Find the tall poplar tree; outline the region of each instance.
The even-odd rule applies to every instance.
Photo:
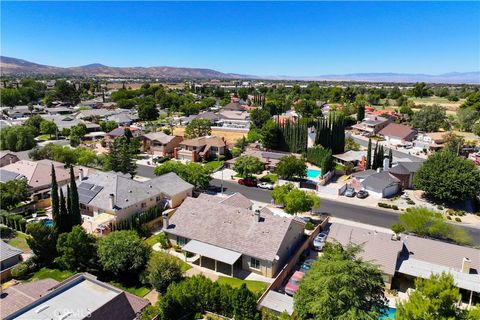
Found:
[[[366,165],[366,169],[371,169],[372,167],[372,143],[371,139],[369,139],[368,144],[367,154]]]
[[[70,208],[69,212],[71,219],[72,223],[72,227],[76,225],[81,225],[82,223],[82,219],[80,211],[78,190],[76,184],[75,177],[73,167],[72,165],[70,168],[70,188],[69,186],[70,195],[69,200],[68,198]]]
[[[59,226],[60,205],[59,201],[58,188],[58,184],[56,178],[55,168],[54,167],[52,163],[51,178],[51,199],[52,213],[52,217],[54,224],[54,225],[57,229]]]
[[[60,187],[60,202],[59,219],[58,231],[60,234],[70,232],[72,228],[70,216],[67,210],[66,206],[66,202],[64,196],[63,191]]]
[[[377,143],[374,150],[373,158],[372,169],[376,170],[378,167],[379,166],[378,161],[378,143]]]
[[[388,155],[389,161],[389,165],[390,169],[392,167],[393,157],[392,149],[389,149],[389,153]]]

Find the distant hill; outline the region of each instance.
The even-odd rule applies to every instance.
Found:
[[[411,83],[416,82],[441,83],[447,83],[458,84],[462,83],[475,84],[480,84],[480,71],[459,73],[460,72],[454,72],[437,75],[421,74],[383,73],[359,73],[340,75],[322,75],[309,77],[295,76],[258,76],[228,73],[223,73],[212,69],[194,68],[184,68],[163,66],[147,67],[112,67],[97,63],[90,64],[82,66],[64,68],[39,64],[15,58],[0,56],[1,74],[19,75],[40,74],[44,74],[72,76],[91,76],[114,77],[148,77],[166,79],[254,79],[287,80],[326,81],[350,81]]]
[[[15,58],[0,56],[1,74],[15,74],[19,75],[36,74],[66,75],[75,76],[92,76],[115,77],[150,77],[170,79],[203,78],[234,79],[247,78],[251,78],[251,76],[227,73],[223,73],[215,70],[198,68],[181,68],[164,66],[152,67],[112,67],[97,63],[82,66],[65,68],[43,65]]]

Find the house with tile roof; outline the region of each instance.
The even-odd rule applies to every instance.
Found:
[[[3,167],[9,164],[15,163],[16,162],[20,160],[18,156],[15,152],[11,152],[7,150],[4,150],[0,151],[0,167]]]
[[[225,156],[227,151],[227,145],[226,141],[222,138],[217,136],[205,136],[196,138],[183,140],[178,147],[174,149],[174,156],[176,159],[196,162],[197,161],[219,158],[221,156]]]
[[[260,274],[269,277],[275,277],[305,239],[304,229],[305,223],[300,219],[275,215],[267,211],[252,211],[239,204],[211,201],[201,198],[187,198],[171,217],[164,216],[164,231],[167,235],[171,243],[182,247],[184,251],[195,255],[193,259],[202,266],[234,276],[246,271]]]
[[[172,156],[176,147],[178,147],[183,140],[183,137],[177,136],[168,135],[162,132],[152,132],[141,136],[142,142],[142,147],[143,151],[147,153],[152,155],[167,156]]]
[[[99,281],[96,277],[87,273],[79,273],[60,283],[49,281],[41,280],[30,283],[13,286],[6,290],[6,294],[2,294],[2,319],[86,319],[101,320],[105,319],[128,320],[138,319],[142,310],[149,305],[149,301],[124,291],[107,283]]]
[[[134,180],[127,176],[113,172],[101,172],[99,171],[77,180],[77,184],[81,213],[87,223],[92,223],[92,229],[108,226],[112,222],[116,222],[153,207],[158,206],[162,208],[174,208],[180,205],[184,199],[192,195],[193,186],[180,178],[174,173],[169,173],[144,181],[140,181]]]
[[[389,124],[393,121],[390,119],[378,116],[368,116],[360,122],[352,126],[352,129],[356,132],[362,134],[366,136],[372,136],[377,134],[378,133]]]
[[[405,125],[395,123],[391,123],[377,133],[384,138],[390,145],[394,145],[396,146],[400,145],[404,145],[408,142],[413,141],[417,134],[416,130],[413,127]]]

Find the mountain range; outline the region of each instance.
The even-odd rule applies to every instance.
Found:
[[[0,56],[0,66],[2,75],[28,75],[39,74],[46,75],[79,76],[120,77],[148,77],[164,79],[250,79],[283,80],[328,81],[355,81],[378,82],[413,82],[446,83],[458,84],[463,83],[476,84],[480,84],[480,71],[470,72],[454,72],[437,75],[423,74],[385,73],[356,73],[340,75],[336,75],[332,74],[306,77],[298,76],[259,76],[229,73],[225,73],[211,69],[174,67],[165,66],[145,67],[112,67],[97,63],[90,64],[76,67],[58,67],[39,64],[20,59],[8,57]]]

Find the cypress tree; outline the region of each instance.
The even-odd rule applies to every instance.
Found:
[[[378,159],[377,160],[377,166],[379,167],[383,167],[384,153],[384,149],[383,145],[380,145],[379,150],[377,155]]]
[[[70,186],[67,190],[71,191],[70,192],[70,197],[69,201],[70,209],[70,215],[72,222],[72,226],[79,225],[83,224],[82,223],[82,219],[80,211],[79,200],[79,198],[77,186],[75,181],[75,177],[73,167],[72,165],[70,168]]]
[[[389,155],[388,153],[389,162],[389,166],[391,169],[392,165],[393,159],[392,149],[389,149]]]
[[[69,185],[67,185],[67,197],[66,201],[67,211],[69,215],[70,219],[72,217],[72,213],[71,198],[71,190]]]
[[[61,233],[70,232],[72,228],[69,215],[67,211],[66,204],[63,192],[63,191],[60,187],[60,203],[59,220],[59,224],[58,229],[59,233]]]
[[[372,169],[376,170],[378,167],[378,144],[376,144],[374,151],[373,158]]]
[[[52,213],[52,217],[54,224],[54,225],[57,229],[59,226],[59,222],[60,208],[58,190],[58,186],[56,178],[55,169],[52,163],[51,178],[51,199]]]
[[[371,139],[369,139],[367,153],[366,165],[366,169],[371,169],[372,167],[372,162],[371,164],[372,158],[372,144]]]
[[[362,105],[358,106],[357,115],[357,121],[361,121],[360,122],[365,118],[365,107],[362,103]]]

